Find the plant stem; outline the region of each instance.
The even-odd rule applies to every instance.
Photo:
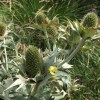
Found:
[[[7,72],[9,77],[11,77],[10,72],[9,74],[8,63],[7,52],[6,47],[4,47],[5,59],[6,68],[6,72]],[[5,37],[4,40],[4,46],[6,44],[5,41]]]
[[[62,62],[58,65],[58,67],[62,65],[66,62],[68,63],[77,53],[84,44],[86,39],[82,38],[80,42],[74,51],[70,54],[68,58],[67,58]]]
[[[18,56],[18,51],[16,50],[16,46],[14,41],[12,36],[11,39],[13,43],[16,55],[16,59]]]
[[[36,83],[35,87],[33,87],[33,88],[30,95],[29,100],[31,100],[32,96],[33,98],[37,92],[38,88],[40,84],[41,83]]]
[[[46,37],[47,47],[51,52],[51,49],[49,41],[47,32],[45,28],[44,27],[44,32]]]

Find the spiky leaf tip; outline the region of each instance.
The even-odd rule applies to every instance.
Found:
[[[70,45],[74,45],[79,43],[80,39],[80,34],[76,31],[72,31],[69,37],[69,41]]]
[[[89,28],[92,27],[96,27],[98,23],[98,15],[97,17],[96,13],[92,12],[87,13],[84,17],[83,16],[82,23],[83,27]]]
[[[24,69],[25,69],[26,74],[30,77],[35,77],[38,72],[40,72],[43,65],[43,62],[41,61],[43,61],[41,56],[38,50],[35,46],[29,46],[25,54],[26,61],[26,65]]]
[[[0,36],[3,36],[5,33],[6,29],[6,25],[2,22],[0,22]]]
[[[38,12],[35,18],[37,24],[43,24],[44,23],[46,19],[46,15],[42,12]]]
[[[59,25],[59,21],[58,17],[55,16],[51,21],[50,24],[51,24],[57,27]]]

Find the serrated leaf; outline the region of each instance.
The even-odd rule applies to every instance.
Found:
[[[20,89],[18,88],[22,86],[26,83],[26,79],[24,78],[20,75],[16,76],[19,78],[20,79],[18,79],[11,85],[5,90],[3,91],[6,91],[10,89],[15,86],[20,85],[22,85],[17,88]]]
[[[54,100],[62,100],[66,94],[67,93],[62,90],[58,95],[58,93],[56,94],[52,94],[52,98],[54,98]]]
[[[57,71],[56,75],[58,76],[69,77],[70,75],[68,73],[61,71]]]
[[[72,21],[68,19],[68,22],[70,26],[72,29],[72,30],[76,31],[76,30],[73,25],[73,22]]]
[[[16,90],[17,91],[21,88],[27,84],[24,83],[20,85],[19,86]]]
[[[68,88],[71,84],[71,78],[64,78],[63,76],[62,80],[66,85],[67,83]]]
[[[60,25],[59,29],[60,31],[65,32],[67,31],[62,27]]]

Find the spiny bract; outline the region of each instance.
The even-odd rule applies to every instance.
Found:
[[[57,28],[55,26],[51,25],[47,27],[47,31],[48,35],[51,35],[49,36],[53,37],[57,35]]]
[[[41,12],[37,13],[37,14],[35,18],[37,23],[39,24],[43,24],[44,23],[46,19],[46,15],[44,13]]]
[[[79,43],[80,39],[80,36],[78,32],[76,31],[71,31],[71,33],[69,37],[69,41],[70,45],[74,45]]]
[[[87,27],[88,28],[92,27],[96,27],[98,22],[98,18],[96,14],[94,12],[90,12],[84,16],[82,22],[83,27]]]
[[[51,20],[50,24],[55,26],[56,28],[59,24],[59,19],[56,17],[55,17]]]
[[[6,29],[6,25],[2,22],[0,22],[0,36],[3,36],[5,33]]]
[[[43,66],[43,61],[41,56],[37,48],[33,46],[29,46],[27,50],[25,55],[26,61],[25,70],[26,74],[30,77],[35,77],[36,74],[40,71],[41,71],[41,70]]]

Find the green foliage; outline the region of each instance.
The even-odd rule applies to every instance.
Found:
[[[70,63],[74,64],[75,66],[74,70],[73,68],[72,71],[72,77],[77,78],[75,79],[80,79],[82,83],[80,83],[84,85],[84,87],[79,91],[75,92],[71,94],[71,98],[74,99],[81,100],[79,99],[84,100],[84,98],[91,99],[89,100],[94,99],[94,100],[98,99],[96,100],[100,99],[99,93],[100,89],[99,86],[100,88],[100,80],[98,80],[100,76],[100,54],[99,56],[100,52],[100,48],[98,44],[96,44],[100,42],[100,39],[96,39],[98,40],[95,40],[89,43],[89,45],[87,45],[88,41],[87,40],[86,45],[91,49],[86,50],[88,51],[83,51],[83,50],[76,55]],[[91,44],[91,48],[89,47]]]
[[[11,4],[11,12],[9,9],[9,5],[6,5],[2,4],[4,5],[0,8],[4,8],[6,10],[2,10],[2,14],[0,15],[4,14],[3,15],[9,16],[9,20],[14,21],[15,25],[14,25],[15,27],[16,35],[14,35],[14,38],[17,40],[19,40],[29,45],[30,44],[35,44],[33,45],[43,48],[41,47],[46,48],[41,45],[44,45],[45,47],[45,43],[42,42],[44,42],[43,37],[42,39],[43,41],[39,42],[41,43],[37,43],[38,40],[36,36],[37,33],[32,30],[26,27],[32,27],[35,21],[35,18],[37,11],[45,10],[44,11],[51,20],[55,15],[56,16],[60,18],[60,21],[64,19],[64,17],[74,18],[74,19],[83,14],[79,14],[79,12],[86,13],[91,7],[91,5],[86,5],[88,6],[82,5],[86,2],[84,1],[76,0],[78,1],[70,0],[65,1],[67,0],[56,1],[54,0],[49,2],[43,1],[43,2],[39,0],[25,0],[27,1],[21,0],[22,1],[18,0],[13,0]],[[83,8],[85,10],[86,8],[86,12],[83,12]],[[57,19],[55,16],[54,21],[56,19],[57,22]],[[41,35],[43,33],[38,34],[42,37]],[[8,21],[8,17],[7,16],[7,21]]]

